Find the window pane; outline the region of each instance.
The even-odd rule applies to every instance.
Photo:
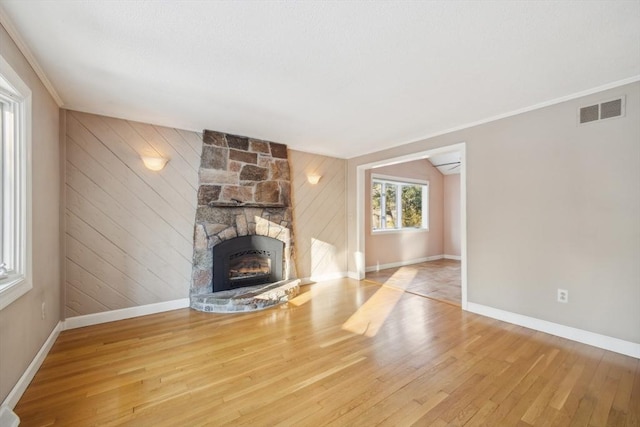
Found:
[[[31,163],[27,154],[30,150],[31,140],[29,136],[31,127],[31,91],[0,55],[0,61],[3,74],[0,79],[0,103],[2,107],[0,126],[2,137],[0,148],[2,152],[0,159],[1,166],[0,193],[1,204],[0,241],[2,248],[0,255],[0,261],[6,264],[8,276],[0,280],[0,311],[32,288],[31,276],[26,261],[32,247],[27,247],[27,235],[30,229],[31,200],[27,191],[26,180],[31,174]]]
[[[372,189],[372,198],[371,196],[372,203],[372,228],[377,229],[381,228],[381,206],[382,184],[379,182],[373,182]]]
[[[385,186],[385,202],[386,207],[385,224],[385,228],[397,228],[397,205],[396,201],[397,187],[396,185],[387,183]]]
[[[421,227],[422,223],[422,187],[418,185],[403,185],[401,197],[402,203],[402,227]]]
[[[18,220],[16,206],[19,196],[16,192],[16,179],[19,166],[16,162],[15,150],[17,149],[16,135],[14,131],[14,123],[15,117],[11,106],[6,99],[0,98],[1,113],[0,126],[1,141],[0,146],[0,216],[0,264],[4,264],[7,271],[16,270],[16,258],[15,249],[16,245]]]
[[[5,144],[7,144],[5,136],[5,103],[0,99],[0,265],[7,263],[4,256],[5,238],[6,240],[5,231],[5,212],[8,207],[4,201],[5,193],[5,188],[8,180],[5,176]]]

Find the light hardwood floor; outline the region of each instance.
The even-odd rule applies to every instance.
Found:
[[[430,261],[366,273],[366,279],[385,285],[393,286],[425,297],[461,306],[461,261],[442,258],[441,260]]]
[[[25,426],[88,426],[92,425],[169,426],[231,425],[260,426],[374,426],[442,426],[446,425],[535,426],[639,425],[640,417],[640,367],[639,360],[461,311],[459,308],[385,286],[345,279],[304,287],[300,296],[278,308],[253,313],[224,315],[201,313],[185,309],[63,332],[15,409]]]

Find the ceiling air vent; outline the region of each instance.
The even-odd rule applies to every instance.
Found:
[[[579,124],[583,124],[608,119],[624,116],[625,112],[625,98],[623,95],[622,97],[610,100],[593,105],[580,108],[579,111]]]
[[[616,100],[605,102],[600,104],[600,119],[604,119],[622,116],[622,99],[616,99]]]
[[[599,120],[599,105],[591,105],[593,106],[584,107],[580,109],[580,123],[587,123],[593,121]]]

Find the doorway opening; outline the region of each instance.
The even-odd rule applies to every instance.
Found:
[[[427,297],[453,303],[466,310],[467,301],[466,216],[466,173],[465,142],[365,164],[357,167],[357,238],[356,267],[359,280],[365,278]],[[400,217],[404,215],[404,208],[397,205],[411,202],[392,192],[378,196],[376,186],[372,188],[373,176],[379,179],[420,182],[428,188],[426,205],[428,221],[420,227],[402,227],[402,219],[398,219],[396,229],[376,230],[372,225],[372,212],[384,216],[387,212],[382,212],[376,198],[395,200],[394,208]],[[431,172],[423,176],[411,175],[412,168],[418,171],[420,167]],[[449,203],[457,212],[447,212],[445,220],[445,203]],[[454,189],[445,197],[444,191]],[[409,215],[415,213],[408,208]],[[443,230],[447,220],[447,231]],[[392,218],[387,223],[395,223]],[[382,207],[388,204],[383,200]]]

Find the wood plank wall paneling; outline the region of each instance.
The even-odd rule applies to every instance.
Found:
[[[294,221],[296,263],[298,274],[301,278],[334,274],[347,271],[346,208],[346,160],[307,153],[289,149],[289,158],[292,177],[292,197]],[[317,185],[311,185],[307,180],[307,173],[318,173],[322,177]]]
[[[65,316],[70,317],[154,303],[187,297],[191,273],[194,222],[202,140],[199,133],[72,111],[66,111],[66,203]],[[322,276],[346,271],[346,161],[339,159],[290,150],[298,277]],[[170,159],[164,170],[155,172],[144,169],[140,155],[161,155]],[[308,184],[307,173],[318,173],[323,177],[317,185]]]
[[[66,289],[65,316],[70,317],[188,297],[191,272],[194,221],[202,139],[198,133],[72,111],[68,111],[66,127],[66,264]],[[161,155],[170,159],[165,169],[157,173],[144,169],[140,155]]]

